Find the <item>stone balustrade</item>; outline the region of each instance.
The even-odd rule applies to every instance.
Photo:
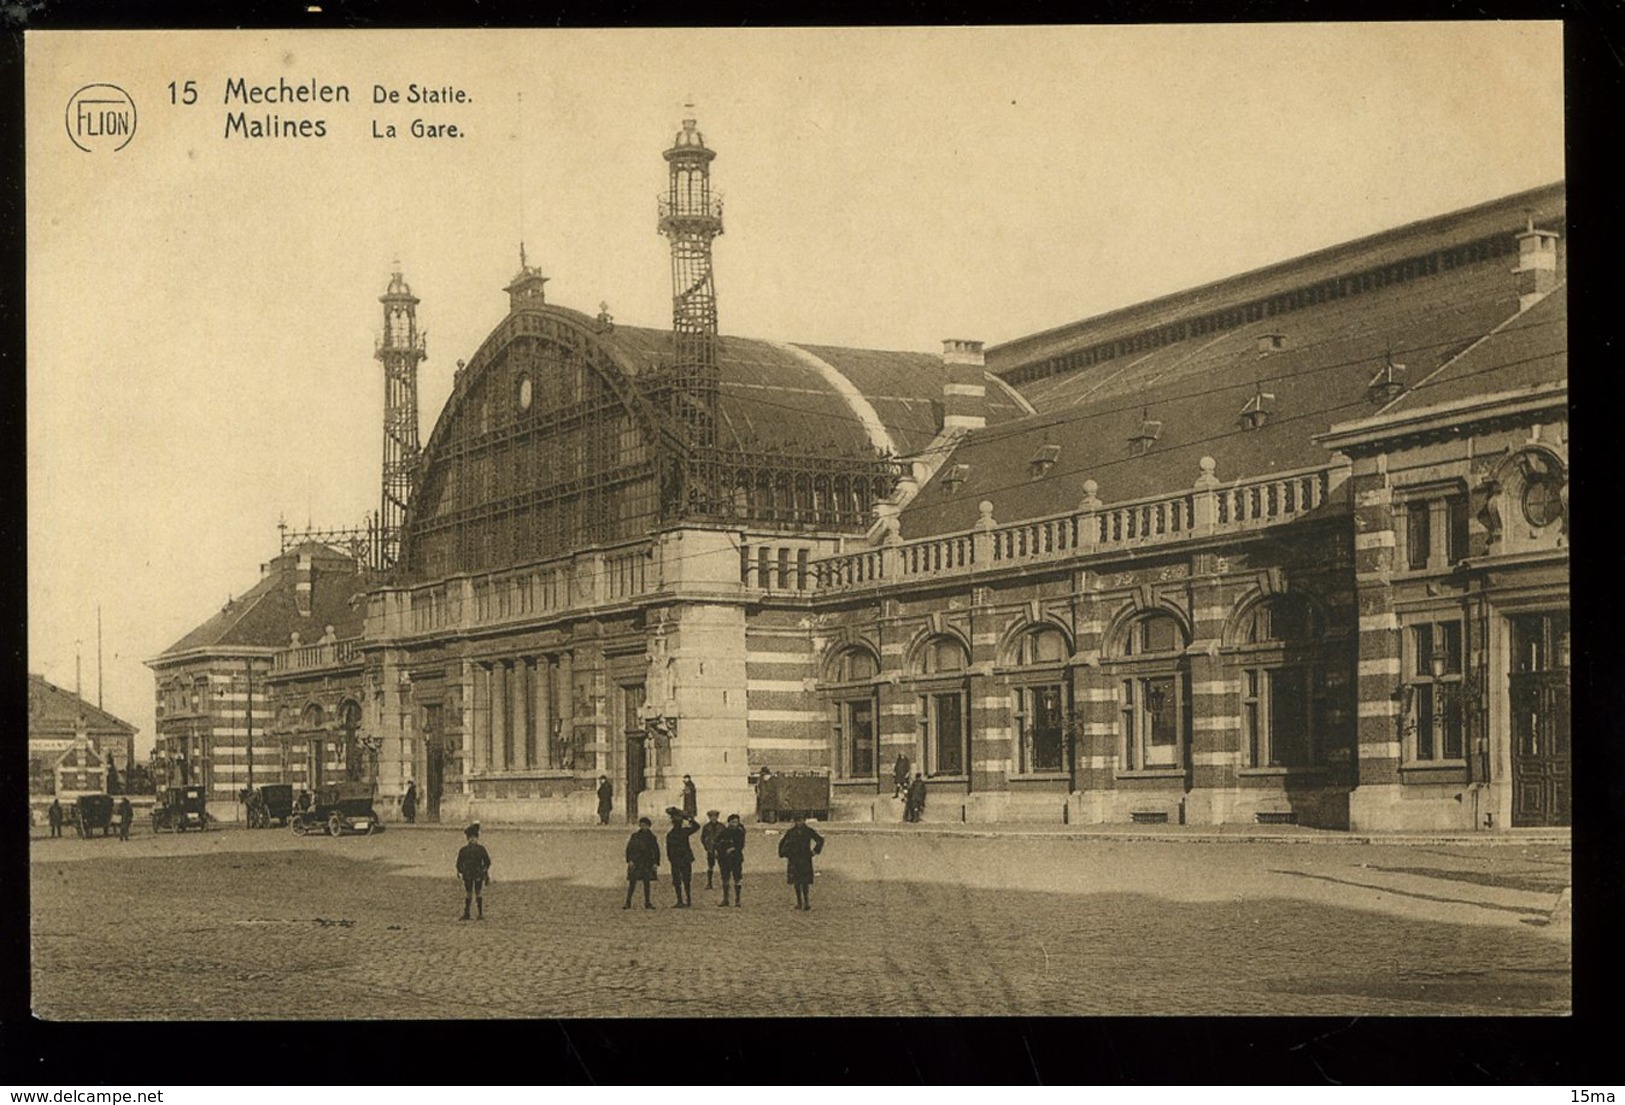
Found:
[[[904,542],[893,537],[881,546],[823,558],[812,565],[817,594],[832,594],[909,581],[964,576],[1008,566],[1057,563],[1090,556],[1252,530],[1291,522],[1326,505],[1342,482],[1341,468],[1319,467],[1223,484],[1217,479],[1211,458],[1204,458],[1195,489],[1114,504],[1100,502],[1094,480],[1085,481],[1085,498],[1076,511],[1002,526],[993,519],[991,503],[982,503],[982,515],[973,530]]]

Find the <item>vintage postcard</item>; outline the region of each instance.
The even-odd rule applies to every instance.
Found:
[[[1570,1012],[1570,548],[1562,25],[1458,23],[703,30],[30,32],[26,38],[28,655],[32,1011],[46,1021],[774,1015],[1563,1014]]]

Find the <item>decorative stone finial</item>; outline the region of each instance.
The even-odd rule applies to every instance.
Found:
[[[1216,475],[1216,460],[1210,456],[1202,456],[1199,461],[1200,474],[1194,486],[1201,488],[1216,487],[1220,482]]]
[[[993,516],[993,503],[989,500],[983,500],[978,504],[979,514],[975,529],[984,530],[996,528],[997,524]]]
[[[1085,480],[1083,486],[1084,496],[1080,503],[1080,509],[1094,509],[1102,504],[1097,494],[1099,486],[1096,480],[1090,478]]]

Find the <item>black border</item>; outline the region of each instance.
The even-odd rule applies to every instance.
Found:
[[[156,9],[114,0],[14,0],[0,10],[0,366],[0,435],[15,452],[0,489],[0,553],[17,566],[0,592],[0,625],[13,634],[6,714],[22,732],[26,634],[24,486],[22,28],[214,28],[932,24],[1062,21],[1086,14],[1094,22],[1242,22],[1302,19],[1561,19],[1565,22],[1568,96],[1571,339],[1581,342],[1572,386],[1578,528],[1586,556],[1573,561],[1577,761],[1574,840],[1575,934],[1574,1016],[1566,1018],[1093,1018],[777,1019],[773,1010],[730,1010],[764,1019],[672,1021],[297,1023],[59,1024],[36,1021],[28,1012],[28,904],[27,844],[18,815],[0,837],[0,1081],[39,1085],[264,1083],[391,1084],[583,1083],[673,1085],[692,1083],[1445,1085],[1510,1084],[1607,1087],[1619,1084],[1613,1023],[1620,995],[1614,943],[1625,869],[1618,819],[1625,810],[1625,669],[1618,648],[1620,556],[1610,553],[1609,510],[1621,356],[1615,271],[1620,189],[1609,158],[1618,141],[1625,21],[1605,3],[1330,3],[1107,0],[1082,13],[1042,0],[997,8],[956,0],[855,5],[751,4],[735,0],[681,7],[666,0],[558,0],[544,8],[483,0],[321,0],[321,14],[307,13],[303,2],[253,0],[230,11],[173,0]],[[26,781],[15,750],[0,761],[0,809],[19,811]]]

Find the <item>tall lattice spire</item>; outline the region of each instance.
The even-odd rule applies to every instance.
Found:
[[[385,325],[374,356],[383,364],[385,385],[382,488],[374,556],[377,568],[390,568],[397,562],[407,506],[412,495],[419,454],[417,372],[419,363],[426,357],[425,337],[418,332],[415,309],[420,300],[412,294],[397,265],[385,294],[381,298]]]
[[[708,448],[716,443],[717,362],[716,357],[717,308],[712,266],[712,241],[723,233],[722,198],[711,191],[709,170],[716,153],[705,145],[690,102],[672,146],[663,153],[669,167],[668,189],[658,200],[659,231],[671,241],[673,292],[673,376],[668,400],[674,417],[692,444]]]

